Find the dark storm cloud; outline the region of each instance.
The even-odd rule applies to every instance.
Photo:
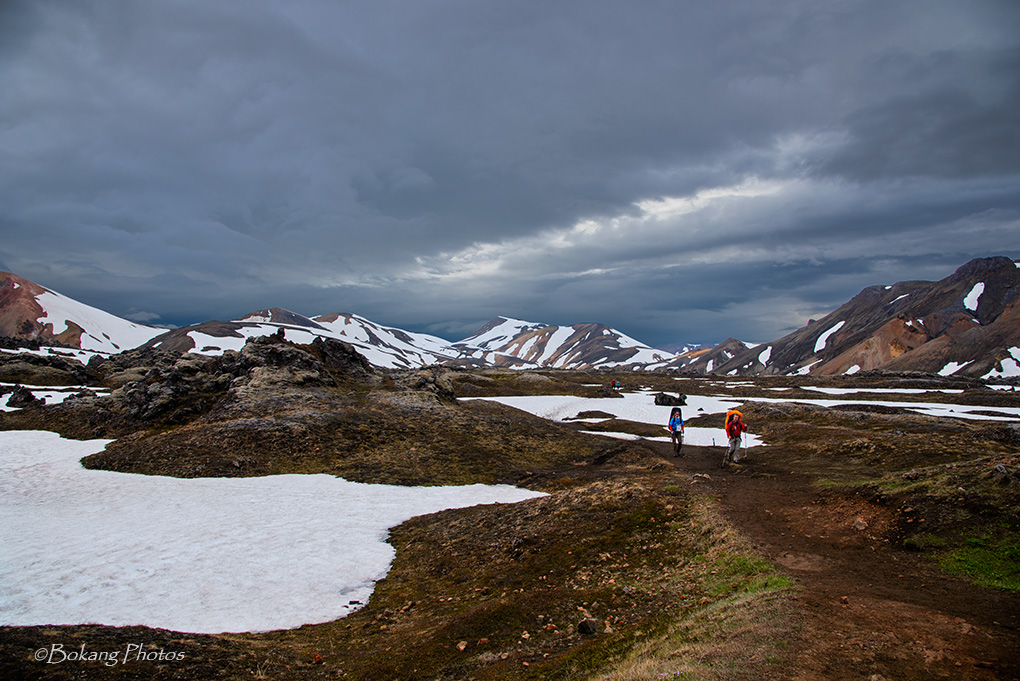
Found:
[[[886,2],[519,2],[197,2],[71,3],[43,0],[0,4],[0,262],[18,274],[124,316],[173,324],[236,316],[275,304],[306,314],[349,310],[383,323],[459,338],[498,313],[552,323],[603,321],[647,342],[769,339],[841,303],[868,284],[944,276],[971,257],[1018,253],[1012,245],[1020,222],[1020,7],[1006,0]]]
[[[896,75],[896,79],[911,87],[889,99],[868,105],[853,113],[846,120],[848,145],[822,164],[823,170],[859,179],[917,176],[962,178],[1020,173],[1020,127],[1015,113],[1020,110],[1020,50],[1013,48],[962,54],[942,52],[917,58],[898,55],[876,62],[876,68]],[[917,82],[928,84],[918,88]]]

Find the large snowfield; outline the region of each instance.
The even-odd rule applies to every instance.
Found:
[[[189,632],[209,633],[272,630],[338,619],[368,600],[376,581],[385,576],[395,552],[386,541],[388,529],[416,515],[479,504],[518,502],[541,494],[511,486],[409,487],[357,484],[327,475],[288,475],[253,478],[178,479],[83,469],[78,460],[103,449],[109,440],[73,441],[48,432],[9,431],[0,435],[0,625],[82,624],[143,625]]]

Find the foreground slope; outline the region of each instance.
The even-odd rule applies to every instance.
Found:
[[[687,478],[664,467],[652,448],[589,435],[488,401],[456,402],[452,379],[462,373],[435,370],[377,372],[350,346],[327,338],[300,346],[273,336],[248,340],[241,350],[210,356],[142,348],[93,363],[98,381],[113,389],[106,396],[83,392],[59,404],[33,404],[0,415],[0,429],[54,429],[69,437],[118,438],[103,451],[84,459],[86,467],[184,478],[257,476],[276,473],[328,473],[354,480],[408,484],[508,482],[551,494],[520,506],[482,506],[411,520],[391,532],[398,558],[364,609],[337,621],[278,632],[208,636],[145,628],[92,625],[0,628],[0,677],[63,679],[98,672],[105,678],[489,678],[529,678],[536,672],[556,677],[587,676],[612,667],[639,642],[662,641],[671,652],[688,648],[668,632],[680,628],[697,636],[710,631],[703,618],[723,615],[739,646],[712,649],[756,677],[778,667],[780,659],[745,661],[736,648],[775,649],[778,635],[789,627],[789,585],[716,516],[709,501],[687,491]],[[39,663],[39,649],[114,650],[131,643],[182,655],[172,663],[133,660],[107,668]],[[594,395],[588,375],[569,380],[571,390]],[[511,371],[511,380],[530,386],[528,375]],[[547,377],[542,386],[569,382]],[[742,631],[743,623],[756,623],[755,632]],[[278,522],[266,506],[266,523]]]
[[[35,405],[0,417],[0,428],[48,427],[120,440],[87,465],[188,477],[257,475],[268,472],[330,472],[392,482],[504,480],[550,494],[515,506],[480,506],[416,518],[390,532],[398,557],[363,609],[333,622],[268,633],[207,636],[136,627],[82,626],[0,627],[0,678],[307,679],[589,679],[623,681],[676,678],[854,681],[860,678],[1010,680],[1020,673],[1018,574],[1004,573],[1004,590],[980,587],[941,571],[939,562],[961,548],[1008,560],[1018,524],[1016,424],[921,413],[868,396],[867,390],[903,390],[900,403],[942,401],[948,389],[954,402],[1014,416],[1018,397],[963,378],[764,377],[751,381],[641,374],[634,395],[678,390],[690,395],[728,394],[767,441],[738,470],[720,470],[721,447],[688,447],[684,459],[673,459],[665,442],[603,439],[573,429],[662,434],[663,428],[612,417],[625,398],[602,396],[605,414],[588,413],[575,425],[546,422],[491,402],[453,400],[470,386],[508,393],[600,395],[590,372],[446,371],[376,371],[335,341],[321,340],[305,347],[266,337],[217,358],[142,350],[96,363],[104,378],[137,376],[107,399],[83,396],[65,405]],[[141,660],[113,667],[38,663],[37,650],[120,650],[141,643],[149,650],[184,654],[172,663]],[[828,407],[815,403],[820,387],[831,393],[859,390],[850,404]],[[690,426],[721,429],[722,413],[685,412]]]

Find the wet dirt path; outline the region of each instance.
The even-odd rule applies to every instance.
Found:
[[[803,619],[802,640],[794,644],[788,679],[799,681],[841,680],[1020,679],[1020,598],[990,589],[981,588],[942,573],[926,557],[897,548],[886,537],[893,518],[891,510],[860,499],[827,494],[814,487],[812,477],[783,466],[781,452],[755,449],[743,465],[720,469],[723,448],[685,447],[685,457],[675,459],[664,443],[662,454],[696,479],[695,485],[717,498],[726,517],[747,536],[767,559],[778,565],[799,584],[797,603]]]

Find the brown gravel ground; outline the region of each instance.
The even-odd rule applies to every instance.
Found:
[[[448,406],[406,402],[398,413],[411,424],[431,416],[425,428],[388,427],[393,397],[360,396],[355,401],[325,390],[326,409],[292,408],[254,417],[201,418],[128,436],[92,465],[185,476],[326,472],[409,483],[431,480],[512,482],[551,494],[522,504],[454,510],[413,519],[390,533],[398,554],[392,569],[363,609],[334,622],[263,634],[196,635],[137,627],[72,626],[0,627],[0,679],[601,679],[787,679],[791,680],[1020,679],[1020,598],[1012,591],[977,586],[938,568],[939,552],[970,540],[1015,542],[1018,532],[1017,479],[992,476],[993,465],[1017,468],[1017,445],[1007,424],[929,418],[877,407],[833,410],[752,402],[776,394],[765,387],[791,387],[790,396],[819,397],[787,379],[764,379],[752,387],[714,380],[642,377],[645,386],[677,392],[728,393],[742,398],[750,427],[769,443],[738,466],[720,470],[721,448],[686,447],[684,458],[672,458],[667,443],[614,441],[575,433],[592,425],[552,425],[483,402]],[[544,378],[490,372],[460,377],[459,394],[592,392],[592,375],[551,372]],[[139,644],[148,658],[115,665],[90,662],[47,664],[32,658],[40,650],[124,651]],[[300,435],[299,456],[257,451],[258,432],[249,426],[287,428]],[[1017,398],[969,387],[953,400],[996,407],[1017,405]],[[241,461],[220,454],[219,442],[236,439],[255,452]],[[861,377],[856,386],[884,385],[894,378]],[[692,425],[720,427],[719,417],[704,417]],[[20,416],[9,427],[32,427],[30,416]],[[895,378],[917,386],[921,378]],[[617,420],[605,429],[628,429]],[[169,455],[188,450],[184,461]],[[578,629],[587,620],[593,634]]]

